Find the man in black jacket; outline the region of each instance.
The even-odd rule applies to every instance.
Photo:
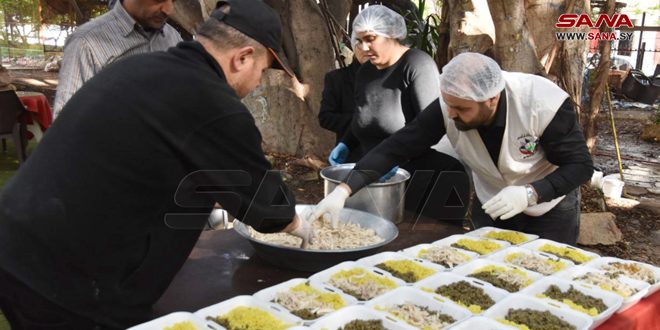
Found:
[[[261,136],[252,117],[240,100],[258,85],[262,74],[270,65],[285,67],[280,58],[281,25],[277,13],[259,0],[218,2],[219,7],[200,28],[196,42],[184,42],[167,51],[134,56],[108,66],[75,94],[28,161],[5,186],[0,197],[0,307],[14,329],[77,329],[124,328],[147,320],[153,305],[165,290],[192,250],[214,203],[219,202],[231,214],[262,232],[288,232],[307,240],[311,233],[310,225],[294,213],[295,199],[277,172],[273,172],[261,149]]]
[[[324,83],[324,87],[318,119],[321,127],[336,133],[336,140],[335,144],[339,143],[348,130],[355,111],[355,80],[356,74],[361,65],[369,59],[359,47],[355,47],[355,55],[350,65],[344,68],[337,69],[329,72],[325,75]],[[347,161],[349,163],[357,161],[362,154],[356,151],[349,154]]]

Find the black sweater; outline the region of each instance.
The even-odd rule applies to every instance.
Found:
[[[265,232],[279,231],[292,221],[294,214],[295,198],[282,182],[280,175],[264,175],[271,167],[261,150],[261,136],[251,115],[227,82],[217,62],[197,42],[184,42],[166,52],[158,52],[130,57],[109,66],[84,85],[68,103],[28,160],[5,186],[0,197],[0,267],[43,296],[71,311],[90,317],[107,326],[122,328],[141,322],[149,315],[151,305],[160,297],[185,261],[196,242],[214,202],[218,202],[235,216]]]
[[[345,136],[344,141],[351,149],[359,142],[363,155],[367,152],[410,122],[421,112],[425,110],[439,95],[439,75],[436,64],[429,55],[417,49],[408,49],[396,63],[389,67],[380,70],[368,62],[364,63],[356,75],[356,101],[357,111],[351,124],[351,131]]]

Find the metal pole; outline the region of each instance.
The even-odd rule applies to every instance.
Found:
[[[642,22],[641,24],[639,36],[638,51],[635,68],[636,70],[640,70],[642,66],[643,55],[642,42],[642,38],[644,29],[646,12],[644,12],[642,18]]]

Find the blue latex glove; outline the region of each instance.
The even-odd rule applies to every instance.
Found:
[[[394,166],[389,172],[382,176],[379,180],[380,183],[385,182],[391,178],[395,175],[399,168],[399,166]]]
[[[340,142],[331,152],[328,159],[330,164],[333,165],[337,165],[345,163],[348,157],[350,151],[349,150],[348,146],[345,144]]]

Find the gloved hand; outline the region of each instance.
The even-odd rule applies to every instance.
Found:
[[[337,145],[331,152],[328,159],[330,164],[333,165],[337,165],[345,163],[347,159],[350,152],[350,151],[347,145],[341,142],[337,144]]]
[[[314,236],[314,229],[311,222],[309,220],[312,218],[306,217],[303,213],[302,215],[296,214],[293,222],[291,225],[294,229],[288,232],[290,234],[302,238],[301,248],[305,249],[311,244],[313,244]],[[311,214],[311,210],[307,215]]]
[[[482,209],[494,219],[498,217],[502,220],[508,219],[524,211],[528,206],[527,192],[525,186],[509,186],[504,188],[497,194],[485,203],[482,205]]]
[[[382,183],[385,182],[394,176],[397,172],[399,168],[399,166],[394,166],[389,172],[382,176],[378,181]]]
[[[309,221],[312,222],[322,217],[325,219],[330,221],[333,228],[337,227],[339,220],[339,215],[345,204],[346,199],[350,196],[350,191],[342,185],[339,185],[316,206]]]

